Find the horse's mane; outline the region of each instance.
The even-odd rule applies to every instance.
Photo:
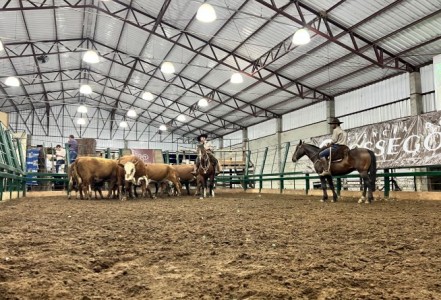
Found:
[[[303,142],[303,144],[307,145],[314,148],[318,150],[319,149],[321,149],[319,147],[313,144]]]

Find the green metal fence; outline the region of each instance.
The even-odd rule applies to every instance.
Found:
[[[15,193],[17,198],[26,195],[25,163],[21,148],[21,144],[18,139],[14,139],[10,130],[5,129],[4,125],[0,122],[0,201],[4,199],[4,194],[9,192],[9,198],[12,198]]]

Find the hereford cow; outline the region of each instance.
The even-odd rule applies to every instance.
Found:
[[[191,182],[195,182],[196,178],[192,173],[194,168],[194,166],[189,164],[183,164],[181,165],[172,165],[173,168],[177,171],[180,182],[180,183],[185,185],[187,192],[188,195],[190,195],[190,190],[189,186]]]
[[[111,196],[113,188],[117,183],[120,187],[121,183],[117,174],[118,170],[118,164],[116,160],[113,160],[95,157],[78,157],[75,162],[75,169],[78,176],[78,182],[80,189],[80,195],[83,200],[82,192],[87,190],[87,198],[90,199],[91,197],[91,186],[96,182],[100,182],[109,181],[109,188],[108,199]]]
[[[172,182],[177,190],[177,194],[180,195],[181,193],[181,185],[179,181],[177,173],[175,169],[169,165],[165,164],[143,164],[140,160],[136,160],[133,158],[128,158],[120,163],[124,165],[125,173],[125,181],[134,183],[139,185],[143,179],[146,181],[145,187],[151,198],[153,198],[150,189],[147,187],[150,181],[162,182],[167,180]],[[143,195],[145,195],[145,191],[143,191]]]

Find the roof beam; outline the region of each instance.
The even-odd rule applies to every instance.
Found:
[[[415,67],[398,56],[381,47],[377,44],[372,42],[368,39],[353,31],[353,28],[348,28],[326,15],[324,15],[298,0],[294,1],[300,19],[280,9],[274,0],[254,0],[258,3],[266,7],[278,12],[285,17],[316,34],[340,46],[358,56],[382,68],[391,67],[410,72],[415,71]],[[311,14],[315,16],[316,21],[311,24],[305,23],[305,15]],[[352,42],[347,44],[340,41],[341,37],[349,37]],[[364,51],[360,51],[358,44],[366,44]],[[385,10],[380,10],[377,14],[381,13]]]

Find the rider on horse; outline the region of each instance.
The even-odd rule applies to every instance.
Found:
[[[199,144],[203,144],[209,158],[215,169],[216,174],[220,174],[221,170],[219,163],[217,159],[213,154],[213,148],[212,144],[206,139],[208,138],[207,134],[202,134],[197,137],[197,142],[198,140]],[[197,169],[199,168],[200,162],[199,157],[197,157],[195,165],[192,174],[195,175],[197,174]]]
[[[340,122],[338,118],[333,118],[328,124],[332,125],[333,130],[331,143],[327,145],[325,149],[319,153],[319,156],[323,166],[323,172],[318,176],[327,176],[331,175],[329,168],[329,164],[328,159],[330,155],[332,149],[332,153],[336,152],[341,146],[347,146],[347,133],[339,126],[344,122]]]

